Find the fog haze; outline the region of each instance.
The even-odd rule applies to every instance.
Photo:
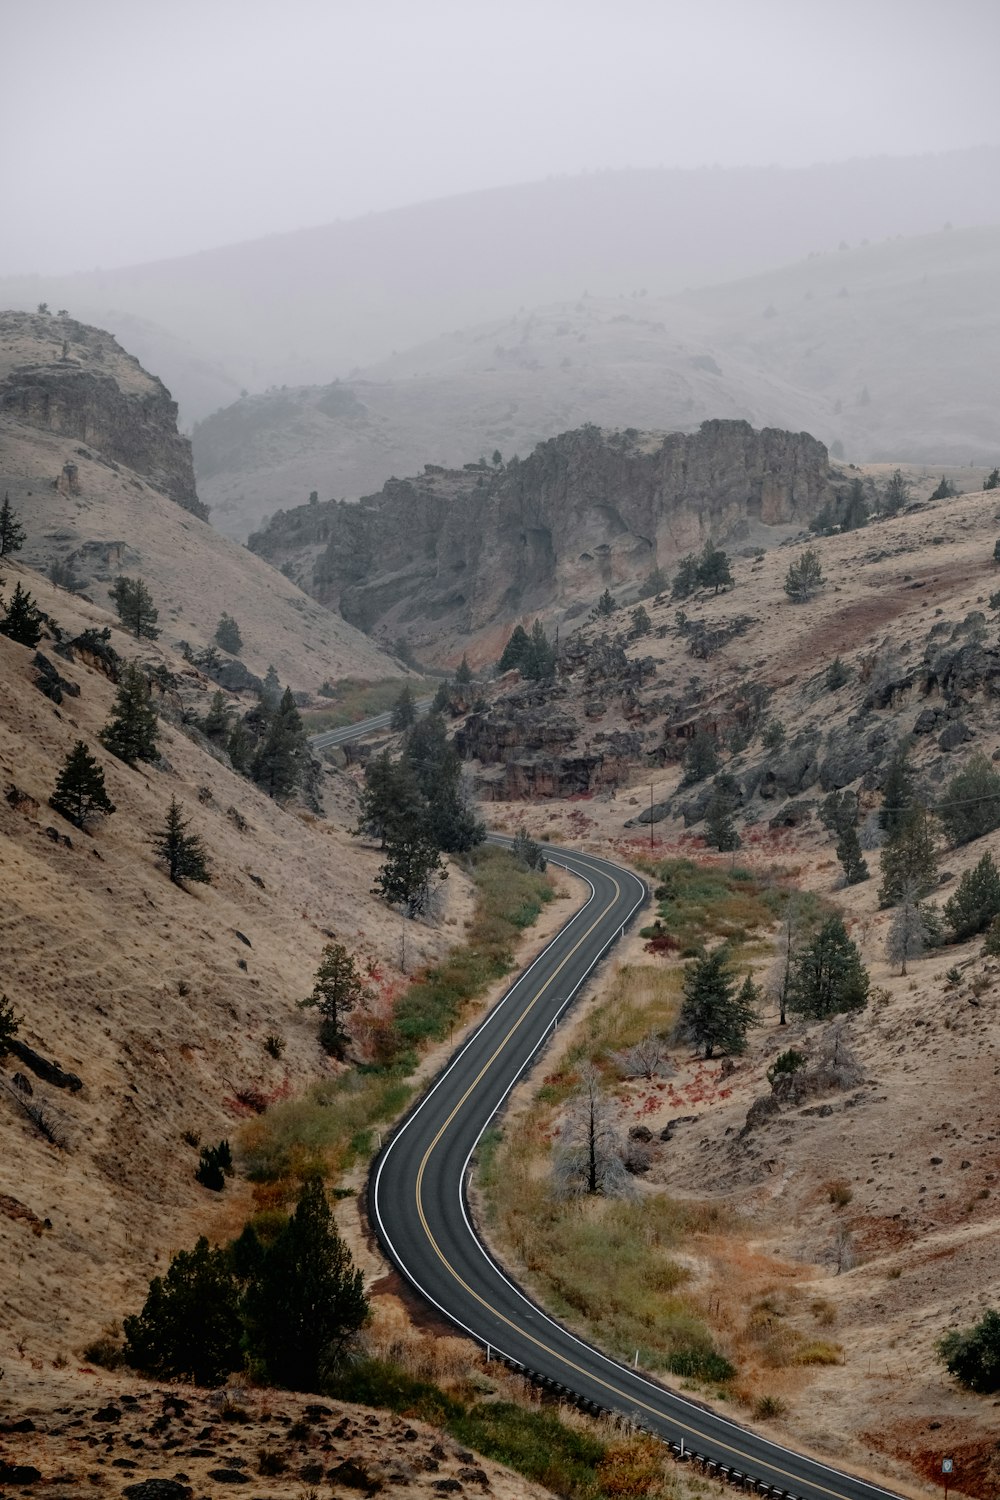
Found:
[[[703,0],[698,6],[641,0],[522,3],[345,3],[182,0],[168,7],[116,0],[40,0],[4,15],[4,78],[0,108],[6,146],[0,177],[5,208],[0,273],[55,273],[144,262],[434,198],[540,178],[626,167],[785,164],[945,150],[1000,140],[992,69],[1000,36],[1000,9],[990,0],[867,0],[828,5],[809,0]]]

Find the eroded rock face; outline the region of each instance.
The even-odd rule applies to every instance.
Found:
[[[209,514],[196,493],[190,441],[177,432],[177,406],[160,380],[149,374],[107,333],[67,317],[50,317],[14,312],[0,314],[0,343],[9,355],[0,361],[0,411],[27,425],[72,438],[96,450],[104,461],[124,464],[203,520]],[[72,493],[80,492],[76,466],[71,463],[52,481]]]
[[[430,466],[420,478],[390,480],[381,492],[354,505],[334,501],[278,514],[248,545],[277,564],[319,552],[310,585],[316,597],[365,629],[405,630],[411,640],[452,632],[472,635],[534,611],[577,608],[617,582],[636,578],[713,539],[723,541],[753,520],[771,524],[808,522],[832,494],[825,447],[807,434],[755,429],[742,421],[709,421],[694,434],[605,433],[589,426],[540,444],[527,459],[497,470],[474,464],[453,472]]]

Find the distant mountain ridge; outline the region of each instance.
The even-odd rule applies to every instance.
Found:
[[[1000,169],[1000,147],[986,146],[936,155],[858,160],[812,167],[619,171],[497,188],[150,264],[60,277],[19,277],[0,280],[0,303],[27,309],[42,300],[117,331],[126,316],[162,326],[170,341],[190,344],[190,362],[219,368],[222,381],[260,390],[270,385],[324,382],[448,329],[515,312],[517,308],[577,297],[585,290],[607,297],[644,288],[659,295],[749,274],[840,244],[982,222],[992,215]],[[185,420],[206,415],[214,392],[177,361],[186,388],[174,388]],[[156,369],[167,369],[155,350],[146,346],[142,356]]]

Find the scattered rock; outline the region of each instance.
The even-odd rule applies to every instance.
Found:
[[[127,1500],[191,1500],[193,1492],[190,1486],[169,1478],[150,1478],[125,1488],[123,1494]]]

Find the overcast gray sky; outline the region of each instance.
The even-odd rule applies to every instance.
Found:
[[[0,273],[65,271],[151,260],[426,199],[556,174],[629,166],[800,165],[861,155],[903,154],[1000,141],[995,75],[1000,29],[998,0],[493,0],[33,0],[0,0],[3,69],[0,84]]]

